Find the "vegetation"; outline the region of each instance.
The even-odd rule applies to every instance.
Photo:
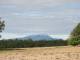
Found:
[[[0,49],[7,48],[21,48],[34,47],[43,47],[56,46],[66,46],[67,45],[67,41],[63,40],[44,40],[34,41],[30,39],[31,40],[22,40],[12,39],[14,40],[10,39],[8,40],[0,40]]]
[[[3,31],[5,26],[5,22],[1,20],[1,16],[0,18],[0,32],[2,32]],[[1,38],[1,34],[0,36]]]
[[[69,45],[71,45],[75,46],[80,44],[80,22],[73,30],[71,33],[70,37],[68,41]]]

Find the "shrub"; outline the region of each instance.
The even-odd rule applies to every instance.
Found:
[[[75,37],[77,38],[70,38],[72,39],[68,40],[68,44],[74,46],[79,45],[80,43],[80,37]]]
[[[68,44],[71,45],[75,46],[80,44],[80,22],[73,30],[70,35],[70,37],[68,41]]]

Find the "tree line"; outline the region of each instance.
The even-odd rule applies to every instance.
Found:
[[[34,47],[44,47],[57,46],[67,46],[67,41],[65,40],[60,39],[58,40],[44,40],[34,41],[30,39],[31,40],[21,40],[13,39],[9,39],[7,40],[0,40],[0,49],[3,48],[21,48]]]

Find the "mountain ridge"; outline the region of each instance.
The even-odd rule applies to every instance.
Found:
[[[32,35],[26,36],[22,38],[19,38],[25,40],[29,39],[36,40],[57,40],[59,38],[52,38],[51,36],[42,34],[35,34],[37,35]]]

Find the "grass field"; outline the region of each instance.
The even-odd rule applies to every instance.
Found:
[[[22,48],[11,50],[6,50],[0,51],[0,60],[80,60],[80,47],[70,47],[62,46],[64,47],[60,46],[62,47],[48,47],[34,48]]]

